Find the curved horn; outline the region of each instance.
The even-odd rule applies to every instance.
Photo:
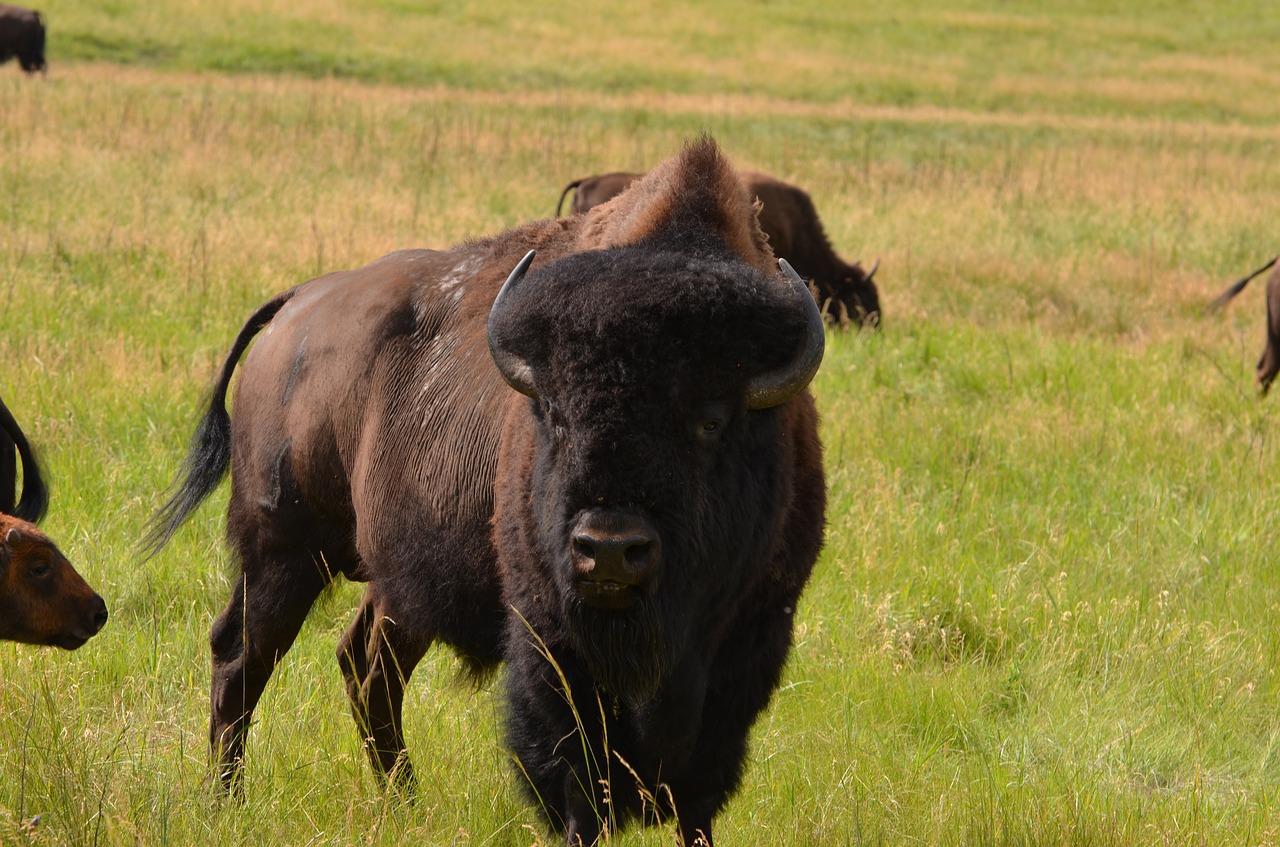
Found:
[[[524,359],[512,352],[503,348],[494,335],[495,320],[503,306],[504,300],[525,275],[536,254],[536,250],[530,250],[515,267],[501,288],[491,308],[487,326],[487,339],[491,355],[501,375],[508,385],[521,393],[531,397],[537,396],[533,381],[532,368]]]
[[[873,264],[870,270],[866,274],[865,281],[869,283],[874,276],[880,264],[880,258],[878,257]]]
[[[794,296],[805,311],[806,319],[806,330],[804,343],[799,353],[789,362],[776,370],[764,373],[752,379],[747,388],[747,405],[749,409],[764,409],[778,405],[792,398],[806,387],[818,369],[824,354],[825,344],[824,322],[815,302],[802,278],[785,259],[779,259],[778,263],[788,280]]]

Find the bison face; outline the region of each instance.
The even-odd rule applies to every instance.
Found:
[[[784,473],[777,407],[804,389],[821,359],[823,322],[802,284],[769,279],[736,258],[698,259],[633,247],[573,255],[509,282],[494,304],[489,326],[491,350],[505,379],[524,394],[527,441],[503,446],[528,455],[504,457],[504,466],[521,472],[498,480],[499,544],[509,598],[521,613],[564,641],[609,692],[637,702],[652,694],[676,665],[713,634],[709,630],[766,558],[783,510]]]
[[[33,525],[26,524],[21,527],[11,526],[0,540],[0,638],[31,644],[53,646],[73,651],[83,645],[105,625],[108,614],[104,601],[80,576],[52,542]]]

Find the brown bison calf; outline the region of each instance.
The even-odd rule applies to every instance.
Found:
[[[57,646],[69,650],[76,649],[101,630],[109,617],[105,602],[82,578],[48,537],[31,523],[8,515],[0,515],[0,639],[39,645]]]

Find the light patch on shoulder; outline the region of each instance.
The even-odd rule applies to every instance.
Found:
[[[472,257],[460,263],[442,277],[438,283],[438,288],[445,293],[455,292],[454,297],[460,297],[466,283],[480,268],[482,263],[480,257]]]

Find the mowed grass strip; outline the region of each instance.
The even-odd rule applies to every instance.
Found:
[[[405,707],[423,795],[413,806],[383,795],[360,753],[332,652],[360,590],[343,584],[319,606],[271,684],[251,736],[246,806],[218,804],[206,780],[208,626],[229,593],[230,561],[221,541],[223,496],[215,496],[161,556],[142,562],[133,541],[177,468],[204,392],[241,321],[269,294],[323,271],[360,264],[401,246],[442,246],[549,214],[564,182],[590,172],[648,166],[702,128],[712,130],[735,160],[808,187],[841,254],[882,261],[883,332],[833,336],[817,383],[831,487],[828,546],[800,612],[795,653],[773,708],[758,725],[742,791],[718,821],[722,841],[741,844],[980,843],[1264,843],[1275,838],[1277,708],[1272,411],[1249,384],[1263,333],[1260,283],[1223,314],[1205,318],[1200,308],[1230,281],[1274,254],[1276,140],[1266,128],[1239,133],[1234,116],[1197,135],[1176,109],[1145,122],[1045,108],[1054,121],[1011,120],[960,98],[973,120],[932,107],[848,117],[826,104],[799,111],[782,98],[675,102],[643,92],[593,104],[575,92],[518,98],[502,90],[442,89],[66,63],[41,81],[0,74],[0,285],[4,395],[45,458],[55,494],[47,529],[109,600],[113,620],[77,654],[0,647],[0,843],[535,843],[544,836],[500,744],[500,692],[461,684],[447,650],[434,653],[417,673]],[[669,843],[661,830],[616,839],[623,844]],[[34,834],[18,830],[34,814],[44,815]]]

